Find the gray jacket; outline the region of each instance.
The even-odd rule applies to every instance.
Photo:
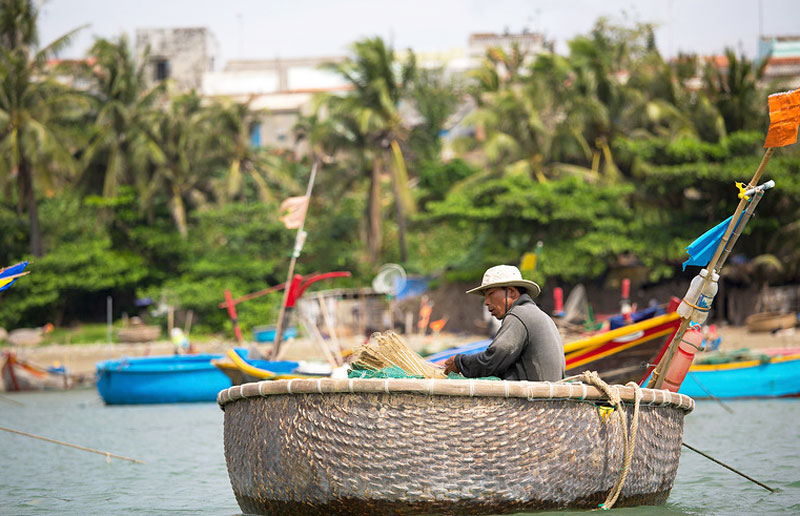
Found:
[[[461,354],[455,356],[455,364],[464,376],[473,378],[491,376],[496,376],[506,380],[556,381],[565,377],[565,359],[561,337],[553,320],[536,305],[526,292],[516,300],[503,319],[501,327],[490,345],[485,351],[469,355]]]

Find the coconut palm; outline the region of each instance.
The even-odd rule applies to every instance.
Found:
[[[155,202],[159,194],[166,193],[171,213],[177,229],[182,236],[186,237],[188,233],[187,201],[197,206],[202,206],[209,202],[213,179],[212,173],[219,156],[213,148],[214,133],[215,129],[208,114],[201,105],[201,99],[194,91],[187,94],[173,96],[168,109],[155,113],[150,135],[157,144],[162,157],[159,161],[154,177],[143,196],[143,203],[147,206]]]
[[[737,57],[733,49],[728,48],[725,52],[727,66],[713,62],[707,63],[704,72],[704,91],[713,104],[717,107],[723,118],[728,132],[750,129],[762,129],[765,125],[764,99],[760,94],[757,83],[763,79],[768,60],[764,59],[758,66],[744,56]]]
[[[393,49],[385,45],[382,39],[377,37],[358,41],[352,45],[353,55],[341,62],[328,64],[326,68],[342,76],[352,87],[353,91],[343,96],[328,96],[325,105],[328,115],[342,121],[331,126],[351,132],[346,138],[353,142],[361,141],[365,146],[359,149],[351,148],[350,152],[358,152],[371,163],[370,182],[368,198],[368,237],[370,260],[377,261],[381,240],[380,180],[383,171],[394,160],[398,162],[400,144],[406,140],[410,130],[399,113],[400,101],[405,98],[416,71],[416,64],[412,53],[405,63],[398,62]],[[404,227],[405,209],[413,209],[407,192],[407,181],[403,176],[403,166],[391,167],[397,213],[401,258],[404,262],[407,257]],[[356,137],[352,129],[365,138]],[[352,121],[357,122],[357,127],[353,127]]]
[[[0,9],[0,151],[3,157],[0,163],[0,184],[15,178],[18,210],[20,214],[28,212],[30,249],[36,258],[45,255],[39,222],[35,178],[47,180],[50,173],[57,169],[73,174],[76,167],[65,135],[68,123],[80,115],[80,99],[66,86],[56,81],[49,73],[48,60],[69,43],[70,39],[79,29],[75,29],[42,48],[38,48],[37,22],[39,11],[32,0],[4,0]]]
[[[224,180],[216,187],[219,201],[226,202],[238,197],[244,200],[245,192],[245,177],[249,177],[255,184],[261,201],[279,202],[286,193],[295,194],[303,188],[295,181],[294,171],[284,157],[252,145],[251,140],[251,129],[264,114],[262,110],[252,110],[249,102],[236,102],[227,100],[209,103],[205,108],[209,122],[215,129],[215,144],[210,150],[217,154],[216,158],[224,164],[227,170]]]
[[[96,184],[102,184],[102,195],[109,197],[115,196],[120,185],[134,186],[138,192],[145,192],[151,179],[152,165],[160,160],[161,156],[146,127],[160,101],[164,100],[165,86],[163,82],[151,88],[146,88],[145,69],[146,55],[139,65],[132,54],[127,37],[123,35],[116,40],[97,39],[89,51],[90,58],[84,63],[80,72],[91,83],[90,94],[95,106],[94,122],[90,127],[90,139],[82,158],[87,173],[84,180],[90,192]],[[101,172],[102,180],[98,177],[94,177],[93,172]],[[92,162],[100,162],[99,166],[91,167]]]

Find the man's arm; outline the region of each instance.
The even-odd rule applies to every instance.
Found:
[[[520,320],[515,315],[508,313],[499,331],[490,345],[485,351],[469,355],[461,354],[455,356],[454,364],[464,376],[473,378],[491,376],[499,376],[513,365],[519,358],[523,350],[524,345],[527,339],[527,330]]]

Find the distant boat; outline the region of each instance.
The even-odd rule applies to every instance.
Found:
[[[228,350],[226,357],[212,360],[212,364],[229,377],[233,385],[239,385],[245,383],[264,380],[294,379],[330,376],[331,372],[330,365],[318,368],[304,362],[249,359],[243,350]]]
[[[1,370],[4,389],[9,392],[24,391],[55,390],[65,390],[81,386],[89,386],[94,379],[81,375],[71,374],[65,367],[61,366],[44,367],[20,358],[13,352],[7,351],[3,353],[3,364]]]
[[[221,358],[222,354],[198,354],[190,355],[159,356],[115,359],[96,363],[97,377],[97,389],[106,404],[141,404],[215,401],[218,392],[231,386],[231,380],[212,364],[210,360]]]
[[[785,348],[787,349],[764,350],[760,352],[716,353],[691,366],[689,372],[681,385],[679,392],[695,398],[766,398],[800,396],[800,348]]]
[[[798,322],[798,314],[795,312],[784,313],[776,312],[762,312],[748,316],[745,321],[748,331],[753,332],[770,332],[795,327]]]
[[[268,326],[260,326],[253,329],[254,338],[256,342],[274,342],[276,337],[277,329],[273,324]],[[283,339],[297,338],[298,333],[296,327],[292,326],[293,327],[286,328],[283,333]]]

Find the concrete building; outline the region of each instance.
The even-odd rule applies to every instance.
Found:
[[[223,71],[204,73],[201,90],[206,97],[227,97],[240,101],[249,101],[252,109],[266,112],[259,122],[253,125],[251,137],[252,144],[294,150],[296,143],[292,130],[300,115],[309,111],[313,94],[320,92],[344,92],[350,87],[338,74],[319,68],[325,63],[343,61],[343,56],[255,60],[233,60],[228,62]],[[301,154],[303,149],[295,149]]]
[[[168,79],[172,79],[180,91],[200,90],[204,74],[214,70],[219,50],[216,40],[208,29],[201,27],[197,28],[157,28],[136,30],[136,56],[143,56],[149,48],[146,65],[146,79],[149,85]]]
[[[765,70],[765,79],[788,89],[795,89],[800,86],[800,35],[788,35],[784,36],[769,36],[760,38],[758,48],[758,61],[760,62],[764,59],[768,60]]]
[[[488,50],[492,48],[499,48],[507,53],[511,52],[512,48],[516,45],[525,57],[524,62],[529,63],[533,61],[537,55],[546,52],[552,52],[552,43],[547,41],[542,34],[526,31],[518,34],[508,33],[499,34],[493,33],[475,33],[470,35],[468,41],[468,55],[470,62],[470,69],[479,67],[486,55]]]

